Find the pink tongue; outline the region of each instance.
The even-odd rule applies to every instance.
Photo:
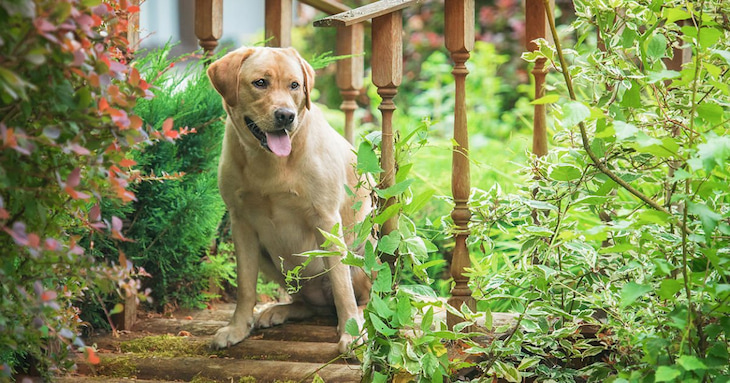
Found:
[[[278,131],[276,132],[266,132],[267,144],[270,150],[275,154],[280,157],[285,157],[289,155],[291,151],[291,143],[290,139],[288,135],[285,131]]]

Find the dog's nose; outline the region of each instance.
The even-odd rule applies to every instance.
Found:
[[[277,126],[286,126],[290,125],[294,121],[296,114],[293,110],[286,108],[280,108],[275,110],[274,115]]]

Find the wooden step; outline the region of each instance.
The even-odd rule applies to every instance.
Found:
[[[237,382],[249,379],[253,382],[262,383],[281,381],[311,381],[315,373],[326,382],[359,382],[361,377],[360,367],[356,365],[311,363],[273,360],[261,360],[221,358],[187,357],[168,358],[144,357],[121,355],[103,355],[101,363],[92,369],[87,365],[79,364],[79,374],[83,376],[90,376],[96,374],[104,375],[110,371],[121,372],[126,377],[134,377],[138,379],[191,381],[195,377],[224,382]]]

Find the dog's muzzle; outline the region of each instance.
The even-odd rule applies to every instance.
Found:
[[[258,127],[253,120],[248,117],[244,117],[246,125],[252,134],[260,143],[262,147],[280,157],[287,157],[291,152],[291,142],[287,128],[291,128],[291,122],[294,118],[292,116],[286,127],[272,132],[265,132]],[[281,125],[279,122],[277,126]]]

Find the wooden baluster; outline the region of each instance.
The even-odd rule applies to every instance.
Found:
[[[394,185],[395,177],[395,164],[394,141],[392,122],[393,113],[396,108],[393,99],[397,93],[397,88],[400,84],[402,79],[402,15],[400,10],[377,17],[372,20],[372,81],[382,99],[379,109],[382,115],[381,167],[383,171],[381,174],[380,187],[384,189]],[[397,215],[387,220],[381,227],[381,235],[385,236],[397,228],[398,217]],[[394,198],[389,198],[382,203],[382,208],[386,209],[394,203]]]
[[[272,39],[267,42],[267,46],[274,47],[287,47],[291,46],[292,7],[292,0],[265,0],[265,39]]]
[[[139,12],[135,12],[128,15],[127,35],[128,45],[128,54],[131,58],[138,49],[139,47],[139,40],[140,16]],[[140,0],[131,0],[129,3],[130,6],[135,6],[139,7],[140,3]]]
[[[543,0],[526,0],[526,47],[528,51],[533,51],[539,49],[533,40],[546,37],[546,15]],[[547,154],[546,104],[534,105],[533,136],[532,152],[540,158]],[[545,58],[540,58],[534,63],[534,67],[532,71],[535,81],[535,99],[545,96],[545,79],[546,75]]]
[[[465,269],[470,266],[470,259],[466,241],[469,234],[468,226],[471,215],[468,206],[470,191],[470,168],[468,134],[467,126],[465,81],[468,71],[465,64],[469,57],[474,45],[474,15],[475,9],[474,0],[445,0],[445,32],[446,47],[449,51],[454,62],[453,74],[456,88],[454,118],[454,141],[452,171],[452,190],[455,206],[451,215],[456,228],[455,235],[455,243],[450,270],[455,282],[448,304],[458,309],[464,304],[474,309],[474,303],[471,290],[468,285],[468,277],[464,275]],[[447,317],[447,324],[451,329],[461,319],[448,312]]]
[[[336,82],[342,96],[343,101],[340,107],[345,114],[345,123],[344,136],[350,143],[354,143],[354,113],[358,106],[354,99],[358,96],[363,85],[364,67],[364,25],[362,23],[349,26],[337,26],[336,55],[348,55],[353,56],[337,61],[337,69]]]
[[[381,0],[367,5],[316,21],[314,25],[320,27],[343,26],[351,26],[372,20],[372,48],[373,52],[371,61],[373,84],[378,88],[377,92],[383,98],[379,108],[382,114],[381,165],[382,170],[380,184],[381,189],[394,185],[396,169],[392,120],[393,114],[396,107],[393,101],[402,79],[402,10],[420,0]],[[380,229],[381,237],[388,234],[397,228],[398,217],[397,215],[384,222]],[[381,208],[386,209],[395,202],[394,197],[381,202]],[[395,258],[391,257],[385,259],[391,264],[395,263]]]
[[[199,40],[199,44],[204,50],[206,56],[211,56],[213,52],[218,45],[218,41],[222,35],[222,13],[223,7],[222,0],[195,0],[195,33]]]

